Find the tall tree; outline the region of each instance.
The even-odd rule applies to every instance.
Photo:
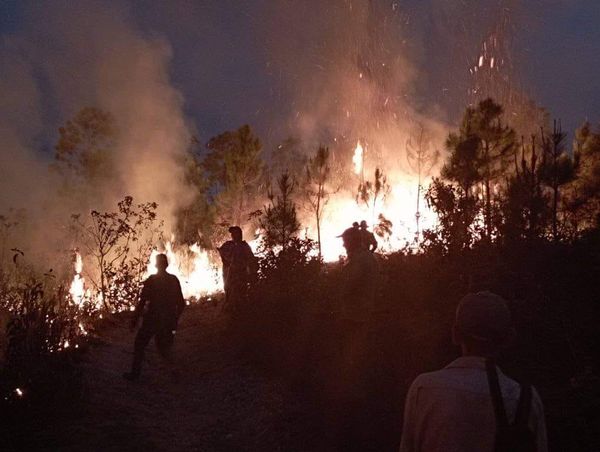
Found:
[[[416,227],[415,240],[419,243],[420,235],[420,220],[421,214],[420,210],[421,196],[423,191],[422,180],[429,175],[432,169],[438,162],[440,155],[439,151],[431,147],[431,140],[429,135],[422,124],[419,124],[417,133],[407,139],[406,146],[406,154],[408,163],[411,168],[417,175],[417,189],[415,218],[416,222]]]
[[[572,181],[576,174],[576,163],[572,156],[566,150],[565,145],[566,133],[563,132],[560,123],[554,122],[554,126],[552,134],[546,135],[542,129],[542,159],[540,169],[540,176],[543,183],[550,189],[552,198],[552,212],[551,214],[552,236],[555,241],[559,239],[558,221],[559,223],[559,205],[561,192],[561,188]]]
[[[194,197],[189,204],[180,208],[176,213],[176,236],[178,241],[190,245],[198,243],[207,248],[212,248],[216,210],[213,203],[209,202],[208,196],[209,184],[203,167],[198,148],[199,141],[194,137],[192,137],[188,151],[181,157],[180,162],[184,170],[185,183],[193,190]]]
[[[305,196],[310,210],[315,216],[319,257],[322,257],[321,232],[321,224],[324,211],[333,192],[328,186],[331,176],[331,167],[329,166],[330,152],[328,148],[320,145],[315,155],[311,157],[306,165],[306,171],[304,189]]]
[[[262,146],[258,137],[257,138],[247,124],[236,130],[225,132],[211,139],[207,145],[209,151],[203,162],[217,207],[221,223],[225,225],[240,225],[249,219],[250,215],[258,206],[256,197],[263,182],[264,163],[261,158]]]
[[[442,177],[459,183],[466,196],[471,196],[473,190],[477,184],[481,184],[481,193],[483,201],[484,236],[488,239],[492,239],[494,219],[495,184],[501,182],[512,157],[515,143],[515,134],[513,130],[502,122],[503,108],[489,98],[480,102],[476,108],[467,108],[460,127],[458,134],[450,134],[447,141],[447,147],[451,154],[449,160],[442,170]]]
[[[297,233],[301,227],[297,217],[296,205],[293,199],[296,183],[288,172],[284,172],[277,181],[278,193],[276,194],[270,189],[268,194],[269,205],[264,208],[263,213],[260,219],[260,224],[265,233],[265,242],[268,247],[273,247],[280,246],[283,252],[285,251],[291,240]]]
[[[502,217],[502,224],[498,226],[501,230],[503,237],[509,240],[522,239],[530,240],[542,237],[545,233],[549,212],[548,198],[540,179],[540,154],[536,140],[536,136],[532,136],[529,145],[522,141],[520,159],[515,152],[515,162],[514,173],[509,177],[503,199],[501,203]]]

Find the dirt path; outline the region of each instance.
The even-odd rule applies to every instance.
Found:
[[[84,369],[88,395],[83,415],[71,423],[50,448],[64,450],[169,450],[228,451],[327,450],[321,429],[310,414],[313,410],[300,394],[294,394],[280,381],[268,375],[242,356],[239,346],[224,335],[224,321],[216,306],[206,304],[189,308],[182,317],[176,340],[176,354],[179,365],[178,375],[173,375],[155,351],[153,343],[149,346],[141,380],[133,383],[124,380],[121,375],[130,365],[134,334],[127,329],[126,317],[116,318],[100,332],[101,343],[92,347],[86,355]]]

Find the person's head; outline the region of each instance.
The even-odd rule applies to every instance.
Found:
[[[228,231],[231,235],[232,240],[239,242],[242,241],[243,236],[241,228],[238,226],[231,226]]]
[[[168,266],[168,259],[166,255],[167,254],[160,254],[156,255],[155,260],[155,265],[158,271],[159,272],[165,272]]]
[[[457,308],[453,332],[453,340],[456,345],[460,345],[463,355],[471,355],[487,357],[493,357],[509,344],[515,334],[512,324],[510,312],[504,299],[488,291],[467,294],[460,302]]]
[[[360,223],[360,228],[363,229],[367,229],[368,226],[366,221],[364,220],[363,219]]]
[[[355,222],[352,223],[352,227],[355,228],[359,228],[359,223],[355,221]]]

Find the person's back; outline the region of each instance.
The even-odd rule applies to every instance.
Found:
[[[495,451],[500,443],[517,444],[518,449],[547,451],[546,433],[543,407],[537,391],[532,390],[530,400],[523,396],[520,412],[524,422],[517,428],[504,428],[504,422],[513,426],[524,386],[501,373],[493,364],[494,358],[510,341],[514,333],[509,311],[503,299],[489,292],[466,295],[457,308],[453,334],[454,343],[460,345],[463,356],[455,360],[443,369],[419,375],[412,384],[408,392],[405,404],[404,423],[400,452],[426,451],[463,452]],[[505,412],[493,400],[496,376]],[[485,362],[490,363],[488,375]],[[500,449],[516,451],[512,447]],[[522,394],[529,394],[525,389]]]
[[[485,359],[477,356],[464,356],[457,359],[441,370],[419,375],[410,387],[405,406],[405,422],[402,441],[401,451],[458,451],[465,452],[494,451],[496,423],[490,390],[485,367]],[[509,422],[514,421],[521,390],[521,386],[497,369],[504,404]],[[542,403],[535,389],[530,410],[529,423],[530,430],[536,433],[537,450],[546,450],[546,436]]]
[[[166,272],[162,272],[150,276],[145,282],[142,291],[141,298],[147,301],[147,309],[146,316],[160,322],[171,322],[176,321],[179,312],[182,310],[185,303],[181,294],[181,289],[180,284],[176,276]]]

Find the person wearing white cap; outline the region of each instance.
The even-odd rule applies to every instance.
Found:
[[[464,452],[523,450],[547,451],[546,431],[543,406],[538,394],[531,386],[519,384],[502,373],[494,364],[494,357],[512,341],[515,334],[506,302],[501,297],[490,292],[481,292],[466,295],[459,304],[453,328],[453,342],[461,347],[462,356],[440,370],[419,375],[412,384],[407,394],[400,452],[425,451]]]

